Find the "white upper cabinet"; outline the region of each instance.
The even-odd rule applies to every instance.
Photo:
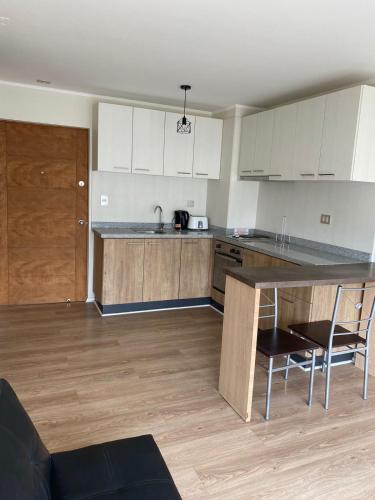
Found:
[[[254,161],[256,138],[256,131],[258,116],[258,114],[252,114],[254,115],[249,115],[242,118],[241,123],[240,151],[239,156],[239,176],[251,176],[254,165]]]
[[[274,119],[274,110],[258,113],[258,116],[256,130],[255,149],[253,167],[251,175],[260,176],[270,175],[271,153]]]
[[[358,121],[355,148],[353,159],[352,180],[366,182],[375,182],[375,88],[371,86],[361,86],[361,93],[360,106],[358,112]]]
[[[221,150],[223,121],[220,119],[216,119],[197,116],[195,122],[194,147],[193,170],[193,177],[211,179],[220,179],[220,172]]]
[[[269,174],[271,180],[286,180],[293,179],[293,161],[296,136],[297,112],[298,104],[283,106],[275,109],[274,116],[274,121],[272,138],[271,159]]]
[[[164,140],[165,112],[155,110],[139,108],[134,108],[133,123],[133,145],[132,172],[138,174],[159,175],[163,175],[164,149]]]
[[[321,96],[297,103],[297,115],[295,141],[293,164],[294,164],[294,179],[299,180],[318,179],[318,174],[321,148],[326,96]]]
[[[276,180],[327,180],[375,182],[375,88],[370,86],[358,86],[270,110],[243,118],[242,123],[239,164],[239,176],[244,177],[254,177],[263,176]]]
[[[104,103],[99,103],[98,114],[98,161],[97,166],[98,170],[106,171],[131,173],[132,149],[132,130],[133,108],[128,106],[124,106]]]
[[[326,100],[325,115],[322,139],[320,164],[318,173],[320,177],[335,180],[350,180],[352,175],[353,157],[356,138],[356,134],[361,92],[361,87],[355,87],[327,95]]]
[[[191,123],[191,134],[185,134],[177,133],[177,121],[181,118],[181,114],[166,112],[165,129],[164,163],[164,176],[192,177],[193,173],[194,134],[195,128],[195,116],[187,116],[187,118]]]

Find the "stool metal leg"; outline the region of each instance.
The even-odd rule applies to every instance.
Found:
[[[363,399],[366,400],[368,399],[368,367],[369,361],[368,350],[368,346],[366,346],[365,354],[364,371],[363,391]]]
[[[309,390],[308,401],[308,406],[312,406],[313,395],[314,377],[315,373],[316,355],[316,351],[314,348],[311,353],[312,354],[312,358],[310,368]]]
[[[289,367],[288,369],[290,362],[290,355],[288,355],[286,359],[286,368],[284,374],[284,379],[287,380],[288,380]]]
[[[273,359],[271,356],[269,359],[268,376],[267,383],[266,404],[265,420],[269,420],[270,416],[270,410],[271,390],[272,381],[273,365]]]
[[[326,354],[327,354],[325,350],[323,350],[323,356],[321,369],[322,373],[325,373],[326,363]]]
[[[331,367],[331,352],[330,349],[327,353],[326,358],[326,374],[325,395],[325,399],[324,406],[325,410],[328,410],[329,406],[330,385]]]

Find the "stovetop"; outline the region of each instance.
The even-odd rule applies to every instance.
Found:
[[[231,235],[230,237],[234,239],[240,239],[238,240],[245,239],[270,239],[270,236],[264,235],[254,235],[244,234],[242,235]]]

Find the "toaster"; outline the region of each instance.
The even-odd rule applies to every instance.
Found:
[[[208,218],[205,216],[198,216],[190,215],[188,221],[188,229],[191,230],[208,230]]]

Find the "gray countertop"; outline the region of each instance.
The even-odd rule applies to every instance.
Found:
[[[258,239],[249,241],[232,238],[226,235],[224,230],[192,231],[187,230],[181,231],[175,231],[168,228],[165,233],[146,233],[151,228],[139,228],[118,226],[106,227],[97,226],[93,228],[94,232],[103,239],[150,238],[208,238],[215,239],[247,249],[255,251],[301,265],[322,265],[345,264],[352,264],[360,261],[346,256],[294,244],[281,246],[272,239]]]
[[[176,231],[168,228],[164,233],[150,233],[150,228],[141,228],[137,229],[131,227],[127,228],[121,227],[96,227],[92,230],[103,239],[131,239],[142,238],[140,239],[159,238],[167,239],[176,238],[214,238],[214,231],[192,231],[188,230]]]

